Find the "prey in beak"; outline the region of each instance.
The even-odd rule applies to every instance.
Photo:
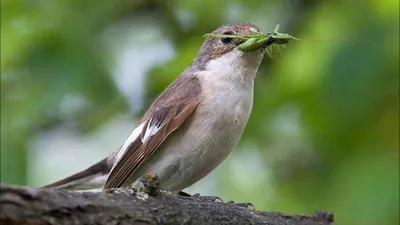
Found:
[[[280,26],[278,24],[273,32],[261,33],[263,32],[255,32],[249,35],[233,35],[215,34],[211,33],[204,36],[210,36],[220,38],[232,38],[237,39],[242,41],[242,43],[236,47],[241,51],[246,52],[254,51],[260,49],[265,49],[270,57],[274,57],[273,56],[274,47],[276,47],[282,56],[280,46],[286,47],[285,44],[288,44],[290,40],[300,40],[292,36],[287,33],[279,33],[278,31]]]

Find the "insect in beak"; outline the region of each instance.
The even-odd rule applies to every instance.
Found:
[[[282,56],[280,47],[282,46],[285,47],[285,44],[289,43],[290,40],[300,40],[292,36],[287,33],[278,33],[279,27],[279,23],[275,28],[273,32],[263,33],[255,33],[252,35],[234,35],[212,34],[207,34],[204,36],[209,36],[217,38],[234,38],[245,41],[236,47],[240,50],[244,52],[249,52],[254,51],[260,49],[265,49],[270,57],[274,57],[273,52],[275,46]]]

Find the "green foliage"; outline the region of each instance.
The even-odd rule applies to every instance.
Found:
[[[239,147],[216,172],[213,182],[224,199],[251,202],[260,209],[310,213],[318,209],[332,211],[338,224],[399,224],[399,24],[398,1],[300,1],[295,4],[275,0],[167,1],[121,1],[117,4],[112,1],[95,1],[91,0],[69,1],[63,0],[47,1],[2,0],[1,8],[1,182],[28,185],[28,164],[32,141],[40,131],[51,131],[54,127],[65,124],[77,124],[77,132],[93,132],[107,122],[128,111],[126,99],[115,83],[111,73],[116,61],[101,36],[110,25],[125,19],[139,20],[150,14],[162,28],[162,33],[174,46],[176,53],[172,59],[160,65],[154,65],[146,75],[145,105],[149,104],[194,58],[203,40],[203,36],[222,24],[247,21],[260,26],[265,32],[272,31],[275,24],[282,24],[282,29],[302,40],[298,42],[291,42],[284,51],[284,56],[273,59],[266,57],[259,71],[256,82],[253,112]],[[125,30],[117,30],[113,35],[122,36]],[[71,106],[65,103],[77,100],[79,104]]]

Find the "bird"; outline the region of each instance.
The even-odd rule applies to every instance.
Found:
[[[84,170],[68,177],[42,187],[47,188],[80,190],[121,188],[128,187],[139,178],[149,173],[155,173],[159,182],[159,188],[177,193],[194,184],[203,178],[216,168],[236,147],[242,135],[252,110],[255,78],[265,53],[265,47],[249,52],[240,51],[237,47],[245,41],[229,37],[218,37],[208,36],[190,65],[166,88],[150,106],[126,140],[118,150],[113,152],[107,157]],[[262,32],[260,28],[250,23],[236,23],[221,26],[214,30],[212,34],[233,35],[249,35]]]

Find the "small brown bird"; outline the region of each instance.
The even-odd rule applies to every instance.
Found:
[[[251,112],[253,101],[253,87],[256,74],[265,52],[264,47],[250,52],[242,52],[236,47],[244,41],[230,38],[221,38],[207,37],[197,56],[190,65],[181,74],[153,103],[120,149],[101,161],[83,171],[56,182],[42,188],[66,188],[73,189],[116,188],[129,186],[138,178],[151,172],[157,174],[161,189],[178,192],[190,186],[203,178],[218,166],[236,146],[241,137]],[[247,23],[240,23],[232,25],[225,25],[212,32],[216,34],[241,35],[248,35],[261,31],[258,27]]]

